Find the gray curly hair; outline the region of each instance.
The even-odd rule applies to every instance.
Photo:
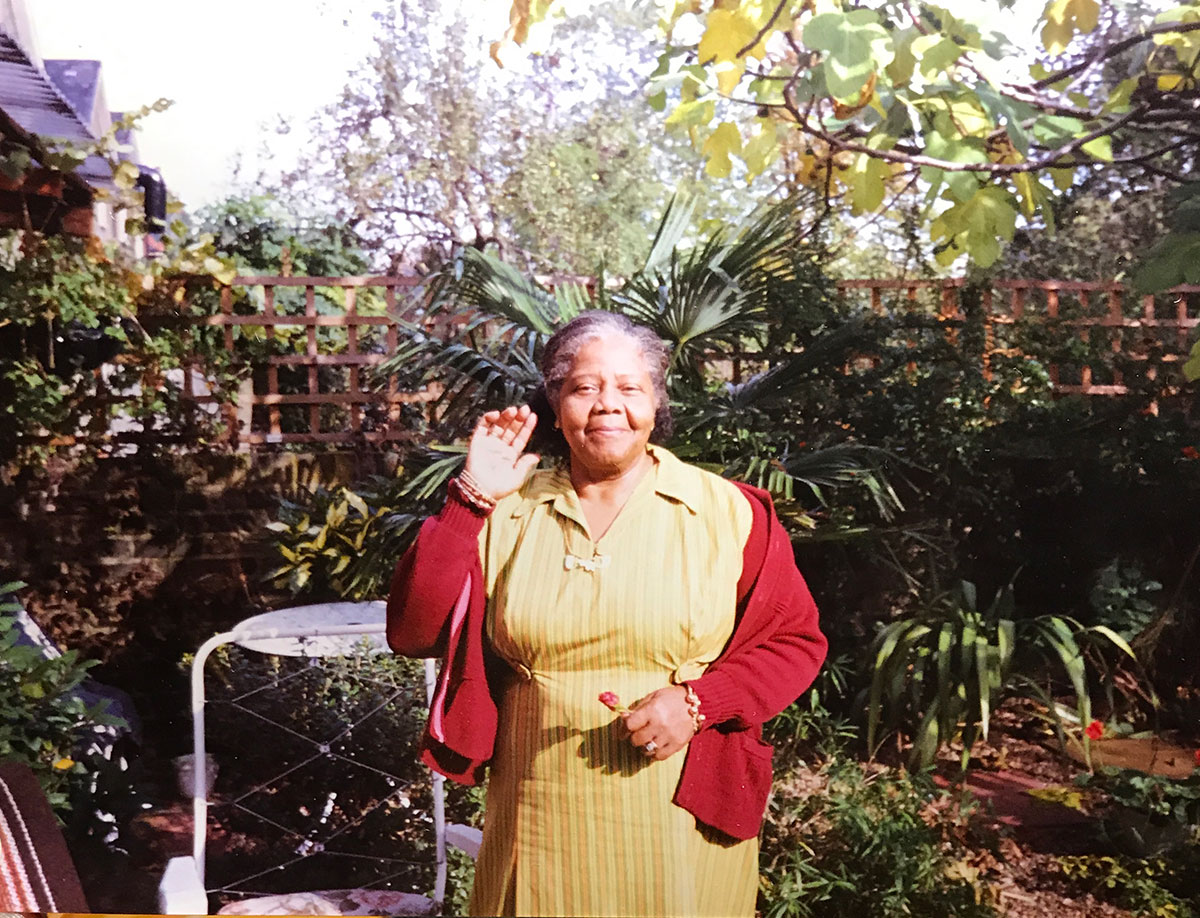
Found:
[[[666,376],[671,354],[669,347],[649,328],[639,325],[620,313],[601,311],[587,311],[579,315],[557,330],[546,343],[541,360],[541,369],[544,382],[531,400],[535,413],[549,412],[551,421],[556,415],[562,387],[580,350],[589,341],[608,335],[622,335],[637,344],[651,379],[657,407],[651,442],[663,443],[672,435],[673,425],[666,385]],[[566,443],[559,431],[551,429],[553,425],[539,423],[535,436],[542,451],[565,455]]]

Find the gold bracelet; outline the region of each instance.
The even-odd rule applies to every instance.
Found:
[[[487,516],[495,509],[495,502],[485,497],[470,487],[460,478],[451,478],[449,483],[452,495],[465,505],[474,513],[479,516]]]
[[[485,503],[489,503],[494,507],[497,502],[496,499],[486,494],[475,478],[465,469],[465,468],[460,471],[458,477],[461,483],[476,497]]]
[[[705,721],[706,717],[700,710],[701,705],[700,700],[690,683],[682,683],[685,690],[685,700],[687,704],[687,710],[692,719],[694,730],[697,734],[701,729],[702,725]]]

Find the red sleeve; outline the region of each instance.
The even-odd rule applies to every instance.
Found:
[[[480,565],[478,538],[486,521],[454,497],[449,497],[440,513],[425,520],[415,541],[396,566],[387,603],[387,638],[389,646],[398,653],[415,657],[438,656],[444,648],[447,621],[468,574]]]
[[[827,653],[827,641],[819,629],[817,607],[797,567],[785,529],[759,500],[751,500],[755,506],[755,528],[747,542],[742,580],[739,584],[739,596],[743,596],[743,587],[751,591],[739,612],[739,622],[727,651],[698,679],[691,682],[706,717],[706,728],[732,720],[739,728],[762,723],[781,712],[812,684]],[[759,563],[754,565],[749,553],[756,552]]]

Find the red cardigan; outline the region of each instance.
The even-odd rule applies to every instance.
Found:
[[[703,729],[690,741],[674,801],[701,822],[739,840],[757,836],[772,782],[771,746],[761,740],[761,725],[791,703],[812,683],[826,654],[827,642],[818,627],[817,609],[794,560],[791,544],[766,491],[735,482],[753,506],[753,527],[744,549],[737,624],[726,648],[699,679],[690,680],[707,718]],[[489,649],[483,632],[486,603],[478,538],[485,521],[452,496],[438,515],[425,521],[415,542],[397,564],[387,605],[387,640],[394,651],[414,657],[441,656],[444,661],[422,744],[421,760],[447,777],[465,784],[477,783],[493,753],[497,724],[497,702],[511,669]]]

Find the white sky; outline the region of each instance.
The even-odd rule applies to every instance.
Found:
[[[108,104],[115,111],[137,109],[163,96],[176,102],[169,111],[145,119],[138,141],[142,162],[160,168],[171,191],[191,209],[220,198],[228,191],[235,155],[246,160],[245,177],[258,173],[253,165],[264,146],[285,162],[293,155],[298,134],[280,136],[272,129],[280,117],[299,123],[338,95],[348,73],[372,50],[372,13],[379,0],[207,0],[203,3],[147,2],[143,0],[26,0],[41,57],[100,59]],[[498,38],[507,24],[507,2],[491,0],[474,19]]]
[[[203,3],[147,2],[143,0],[26,0],[40,54],[45,58],[100,59],[108,103],[114,111],[136,109],[163,97],[175,100],[171,110],[145,119],[138,141],[142,162],[160,168],[172,193],[192,209],[228,194],[237,156],[243,159],[243,179],[254,178],[260,165],[273,156],[277,165],[287,166],[305,132],[281,135],[272,130],[280,118],[299,124],[336,97],[348,73],[372,50],[372,12],[383,0],[207,0]],[[508,0],[442,0],[466,6],[481,38],[499,38],[507,25]],[[954,0],[962,11],[993,7],[993,0]],[[1020,7],[1040,9],[1044,0],[1021,0]],[[1010,39],[1022,44],[1022,37],[1009,32]],[[576,0],[568,6],[587,5]]]

